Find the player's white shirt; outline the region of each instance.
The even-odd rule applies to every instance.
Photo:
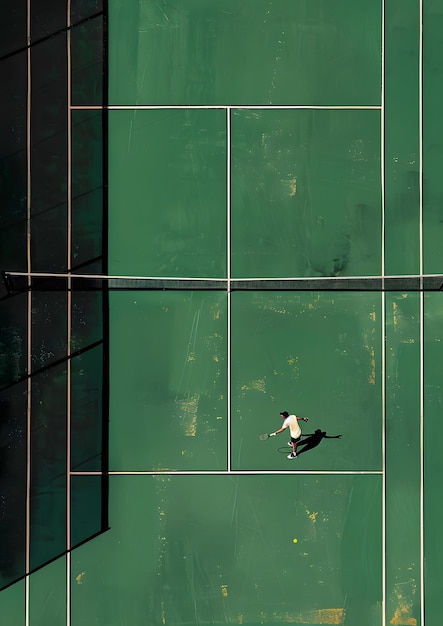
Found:
[[[300,437],[301,433],[301,429],[298,422],[297,417],[294,415],[289,415],[284,421],[282,426],[285,428],[289,427],[290,431],[292,437],[296,439]]]

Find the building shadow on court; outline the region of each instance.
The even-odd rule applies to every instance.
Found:
[[[28,18],[26,4],[14,5],[13,28],[5,28],[0,39],[0,135],[2,139],[0,166],[0,271],[4,279],[0,289],[0,592],[108,530],[109,477],[109,312],[108,285],[95,283],[91,292],[82,285],[73,293],[71,280],[37,282],[29,275],[15,284],[5,276],[26,269],[55,275],[68,272],[96,275],[108,274],[108,135],[107,2],[79,2],[70,12],[68,29],[64,3],[43,2],[32,16],[32,43],[22,46]],[[94,113],[67,116],[72,89],[72,101],[94,104]],[[71,75],[68,51],[75,57],[76,72]],[[30,45],[33,51],[33,63],[26,61]],[[3,615],[2,623],[12,623],[14,618]],[[68,170],[74,184],[67,184]],[[70,204],[76,219],[70,219]]]

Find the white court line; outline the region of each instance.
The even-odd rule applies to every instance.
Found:
[[[88,274],[64,273],[38,272],[18,272],[12,271],[5,273],[10,276],[24,276],[48,278],[66,278],[70,279],[75,278],[82,278],[106,280],[120,279],[127,280],[153,280],[184,281],[201,281],[226,282],[226,278],[215,278],[193,277],[188,278],[182,277],[168,277],[138,276],[116,275]]]
[[[191,109],[200,110],[218,110],[229,109],[234,110],[294,110],[381,110],[381,105],[286,105],[199,105],[182,104],[178,105],[108,105],[104,107],[97,105],[74,105],[70,108],[74,110],[101,110],[104,108],[108,110],[169,110],[173,109],[180,110],[187,110]]]
[[[424,294],[422,291],[420,294],[420,427],[420,432],[419,436],[420,446],[420,603],[421,625],[425,626],[425,592],[424,588],[425,582],[425,562],[424,539],[424,490],[425,486],[424,481],[424,465],[425,461],[424,450],[424,360],[425,323],[424,312]]]
[[[315,280],[322,281],[337,281],[366,280],[371,280],[380,279],[384,280],[389,279],[409,279],[426,278],[443,277],[443,275],[438,273],[432,274],[397,274],[387,275],[383,273],[380,275],[346,276],[329,276],[291,277],[271,277],[239,278],[231,277],[232,281],[240,282],[253,281],[311,281]],[[384,270],[384,262],[383,264],[382,270]]]
[[[27,430],[26,440],[27,452],[26,485],[26,510],[25,569],[25,626],[29,626],[30,616],[30,581],[29,577],[30,567],[30,531],[31,483],[31,397],[32,385],[31,381],[32,361],[31,355],[32,349],[32,292],[30,288],[31,280],[29,276],[28,281],[27,308],[27,404],[26,412]],[[27,91],[26,134],[27,147],[26,152],[26,168],[27,172],[26,195],[26,229],[27,237],[26,246],[27,268],[29,274],[32,268],[31,261],[31,89],[32,85],[31,78],[31,0],[27,0],[26,30],[27,34]]]
[[[425,626],[426,617],[425,612],[425,557],[424,534],[424,473],[425,469],[424,442],[424,361],[425,322],[424,311],[424,292],[421,290],[420,297],[420,412],[420,606],[421,625]],[[424,16],[423,11],[423,0],[420,0],[419,9],[419,127],[419,212],[420,244],[420,273],[423,277],[424,263],[423,212],[424,209],[423,204],[423,20]],[[420,287],[423,288],[423,279],[422,277]]]
[[[384,289],[385,281],[385,202],[385,0],[381,0],[381,97],[382,109],[380,118],[380,160],[382,221],[381,228],[381,265],[382,283],[381,312],[381,375],[382,429],[382,466],[383,470],[382,489],[382,553],[381,557],[382,567],[382,626],[386,626],[387,570],[386,556],[387,552],[386,525],[386,342],[385,338],[386,332],[386,293]]]
[[[423,229],[423,0],[420,0],[419,19],[420,22],[419,27],[419,101],[418,105],[419,117],[419,247],[419,268],[420,276],[423,277],[424,264]]]
[[[68,279],[67,308],[67,383],[66,416],[67,439],[66,444],[66,549],[66,625],[70,626],[71,622],[71,477],[70,473],[71,467],[71,393],[72,371],[70,358],[71,354],[72,296],[70,279]],[[71,268],[72,246],[72,114],[71,110],[72,98],[71,27],[71,0],[67,0],[67,13],[66,17],[67,25],[67,102],[68,106],[67,111],[67,257],[66,261],[68,272]]]
[[[228,107],[226,110],[226,153],[227,157],[226,166],[227,189],[226,187],[227,198],[226,202],[227,208],[227,233],[226,231],[227,239],[226,251],[227,259],[226,269],[227,281],[227,374],[226,372],[227,380],[227,470],[231,471],[231,420],[232,416],[231,409],[231,282],[231,187],[231,111]]]
[[[380,470],[354,471],[350,470],[339,471],[304,470],[257,470],[246,470],[244,471],[231,469],[218,471],[214,470],[208,471],[204,470],[200,471],[197,470],[193,471],[156,470],[138,471],[109,471],[106,475],[113,476],[186,476],[205,476],[209,475],[214,476],[222,476],[267,475],[329,475],[333,476],[340,475],[382,475],[384,471]],[[73,471],[70,476],[101,476],[103,472],[97,471]]]

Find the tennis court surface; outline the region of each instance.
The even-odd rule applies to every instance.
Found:
[[[440,530],[443,342],[443,228],[441,173],[443,166],[441,33],[443,10],[435,1],[299,0],[74,0],[64,3],[21,0],[8,8],[0,40],[1,120],[0,301],[0,616],[7,626],[200,626],[212,624],[273,625],[440,626],[443,548]],[[307,417],[296,459],[289,459],[288,434],[259,440],[282,426],[281,410]]]

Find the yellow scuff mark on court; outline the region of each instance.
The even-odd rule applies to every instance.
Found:
[[[368,377],[368,381],[370,385],[371,384],[375,385],[376,373],[375,352],[374,348],[366,345],[365,347],[366,349],[369,353],[371,358],[370,363],[371,367],[371,371]]]
[[[317,519],[318,512],[312,512],[312,513],[307,509],[306,508],[306,512],[309,517],[313,523],[313,524],[316,523]]]
[[[311,613],[306,616],[305,623],[324,624],[343,624],[344,620],[345,612],[343,608],[329,608],[327,609],[321,609],[309,612]],[[313,621],[308,621],[310,619]]]
[[[166,618],[164,606],[164,604],[162,601],[161,606],[161,618],[162,624],[166,625]]]
[[[376,320],[376,312],[374,311],[369,314],[370,319],[375,322]]]
[[[296,195],[297,189],[297,179],[295,176],[294,178],[288,179],[281,179],[281,182],[287,184],[289,188],[289,196],[292,197]]]
[[[87,572],[82,572],[78,574],[75,579],[77,584],[79,585],[83,584],[83,579],[86,573]]]
[[[221,314],[220,310],[216,310],[214,313],[213,318],[215,320],[219,319],[221,315]]]
[[[195,362],[196,360],[196,354],[194,352],[190,352],[188,356],[187,357],[187,362]]]
[[[289,365],[293,365],[294,363],[298,362],[299,358],[300,357],[297,356],[293,357],[288,357],[288,361],[287,361]]]
[[[406,344],[413,344],[415,343],[415,339],[411,338],[409,339],[405,339],[401,341],[401,343]]]
[[[393,618],[390,620],[390,624],[397,626],[417,626],[417,620],[411,616],[413,604],[411,600],[404,596],[400,587],[396,586],[395,590],[395,594],[397,601],[397,607],[394,614]]]
[[[228,586],[226,584],[222,584],[221,587],[222,596],[224,597],[228,597]]]
[[[212,356],[213,360],[213,361],[218,363],[219,362],[219,358],[217,354],[216,354]]]
[[[283,314],[281,315],[287,314],[291,314],[289,313],[291,312],[284,308],[278,307],[273,304],[271,305],[266,304],[259,308],[261,308],[261,310],[266,311],[270,311],[274,313]]]
[[[186,427],[185,434],[187,436],[196,436],[197,424],[197,415],[193,415],[191,418],[190,424],[189,422]]]
[[[393,326],[395,331],[397,331],[398,321],[398,304],[395,302],[393,302]]]
[[[238,624],[242,625],[243,623],[243,614],[239,613],[237,619]]]
[[[417,626],[417,620],[414,618],[409,618],[405,619],[401,614],[401,609],[397,609],[394,616],[390,622],[390,624],[392,624],[402,626]]]
[[[344,623],[345,615],[345,608],[327,608],[325,609],[319,609],[299,612],[294,614],[285,613],[283,614],[273,613],[274,620],[280,623],[312,624],[333,624],[338,625]]]
[[[200,398],[200,394],[194,393],[189,396],[188,398],[178,401],[180,408],[184,414],[183,420],[183,424],[186,436],[195,436],[197,428],[197,418],[199,402]]]
[[[266,383],[264,379],[256,379],[258,380],[253,380],[248,383],[241,386],[241,390],[244,391],[254,390],[258,391],[262,393],[266,393]]]

